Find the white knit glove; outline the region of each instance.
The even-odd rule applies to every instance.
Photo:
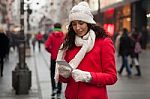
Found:
[[[58,68],[58,70],[59,74],[65,78],[68,78],[71,74],[72,69],[70,67],[62,65],[61,64]]]
[[[76,69],[72,71],[72,76],[75,81],[76,82],[80,82],[78,81],[85,82],[90,82],[92,78],[91,74],[90,73],[90,72],[83,71],[78,69]]]

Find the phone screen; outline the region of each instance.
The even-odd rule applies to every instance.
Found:
[[[60,60],[62,61],[56,61],[56,63],[59,63],[57,64],[67,66],[72,69],[73,69],[69,64],[69,63],[64,60]]]

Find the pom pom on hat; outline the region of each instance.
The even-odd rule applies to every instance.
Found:
[[[69,16],[69,22],[76,20],[80,20],[85,22],[88,23],[92,24],[96,24],[96,23],[93,19],[93,14],[92,16],[91,10],[87,2],[83,1],[84,2],[80,2],[77,6],[76,4],[71,10]]]

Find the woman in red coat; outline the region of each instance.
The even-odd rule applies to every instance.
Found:
[[[73,7],[69,15],[69,20],[70,24],[68,28],[68,32],[64,42],[59,51],[57,57],[57,61],[64,60],[68,62],[68,64],[72,67],[69,67],[65,65],[61,65],[57,63],[55,79],[65,83],[67,83],[65,94],[66,99],[108,99],[106,85],[110,85],[114,84],[117,80],[116,66],[115,61],[115,57],[114,55],[115,51],[114,46],[112,41],[102,28],[96,25],[96,24],[90,11],[90,9],[87,3],[86,2],[82,2],[77,5]]]

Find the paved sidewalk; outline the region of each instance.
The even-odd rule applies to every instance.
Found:
[[[32,72],[32,85],[31,90],[30,90],[28,95],[16,95],[15,92],[12,87],[12,69],[13,71],[18,61],[18,56],[16,52],[12,52],[11,51],[10,56],[8,61],[6,61],[4,69],[4,75],[1,79],[0,77],[0,99],[51,99],[51,88],[50,77],[49,64],[50,58],[49,53],[46,52],[44,48],[44,46],[43,45],[40,53],[37,48],[34,53],[32,53],[31,57],[27,57],[26,60],[26,62],[29,68]],[[144,51],[140,56],[140,61],[142,73],[142,77],[138,77],[132,76],[132,78],[128,78],[126,75],[126,73],[125,69],[122,76],[118,76],[118,80],[116,84],[112,86],[108,86],[108,91],[109,99],[150,99],[150,94],[149,96],[150,90],[150,71],[149,73],[150,68],[149,63],[150,65],[149,57],[150,59],[150,50],[146,50],[148,51]],[[120,59],[117,59],[117,69],[119,68],[120,64]],[[133,74],[136,73],[135,68],[132,69]],[[64,98],[64,94],[63,92],[61,98],[62,99],[66,99]],[[63,91],[64,92],[65,87],[65,83],[63,87]]]
[[[17,55],[16,51],[11,51],[9,56],[9,60],[6,60],[4,68],[4,73],[3,77],[0,78],[0,99],[41,99],[39,98],[40,96],[38,87],[36,74],[35,67],[33,59],[33,57],[28,57],[26,60],[30,70],[32,71],[32,86],[30,91],[29,89],[29,94],[27,95],[17,95],[16,96],[15,91],[12,87],[12,71],[13,71],[15,67],[18,62],[18,53]]]
[[[32,72],[32,83],[31,90],[29,90],[29,94],[27,95],[17,95],[16,96],[15,91],[12,87],[12,69],[13,71],[15,67],[18,62],[18,53],[15,51],[10,52],[9,61],[8,59],[5,63],[4,71],[4,75],[1,79],[0,77],[0,99],[50,99],[51,97],[51,90],[50,73],[49,69],[50,65],[50,54],[45,51],[44,46],[42,46],[41,51],[40,53],[36,47],[35,53],[31,51],[31,55],[30,57],[26,57],[26,62],[29,68]],[[64,99],[63,93],[62,95],[62,99]]]
[[[34,54],[34,57],[36,65],[38,77],[39,87],[40,87],[42,99],[50,99],[51,97],[51,91],[52,93],[51,88],[50,73],[50,55],[49,53],[45,51],[44,46],[42,46],[41,52],[36,51]],[[64,99],[64,86],[65,86],[63,83],[62,94],[61,98]]]
[[[140,77],[133,76],[130,78],[129,79],[126,75],[126,70],[124,70],[122,76],[119,76],[118,74],[118,79],[117,83],[113,86],[109,86],[108,89],[109,99],[150,99],[150,75],[149,77],[150,73],[150,50],[145,50],[147,51],[143,51],[140,55],[139,59],[141,67],[142,76]],[[121,60],[122,59],[118,59],[117,62],[117,69],[119,69],[121,62],[120,64]],[[134,66],[132,69],[132,74],[134,75],[136,72],[136,70]]]

